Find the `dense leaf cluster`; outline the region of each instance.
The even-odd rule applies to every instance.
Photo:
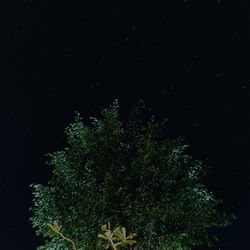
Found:
[[[90,117],[91,124],[86,125],[78,114],[72,124],[65,129],[68,145],[62,150],[48,155],[47,163],[52,169],[52,177],[47,186],[33,184],[34,190],[34,203],[31,220],[37,234],[47,239],[44,244],[36,249],[43,250],[70,249],[70,245],[59,237],[54,237],[46,225],[56,220],[63,224],[62,233],[73,239],[79,250],[92,250],[97,248],[97,235],[101,224],[110,221],[113,225],[124,226],[129,230],[137,233],[138,246],[142,249],[178,249],[188,250],[204,244],[211,245],[215,237],[210,235],[210,229],[229,225],[229,216],[218,212],[218,206],[221,201],[215,198],[213,194],[207,190],[203,183],[206,172],[205,166],[201,161],[195,160],[185,152],[188,146],[184,144],[182,138],[172,139],[166,139],[162,134],[164,123],[157,123],[153,116],[145,122],[139,118],[145,109],[143,102],[139,102],[138,106],[131,112],[130,117],[126,123],[121,121],[118,110],[118,102],[116,101],[109,107],[102,110],[100,119]]]

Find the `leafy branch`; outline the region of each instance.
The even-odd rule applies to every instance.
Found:
[[[132,245],[136,243],[136,241],[132,239],[138,234],[134,233],[130,233],[129,235],[126,235],[126,231],[125,227],[117,227],[112,231],[110,227],[110,223],[109,221],[108,225],[102,225],[102,227],[101,228],[103,233],[99,234],[98,235],[99,238],[101,238],[106,241],[103,245],[104,249],[107,249],[112,248],[113,250],[117,250],[119,246],[123,247],[126,246],[130,246],[130,249],[132,249]]]
[[[51,231],[60,236],[64,239],[72,244],[72,248],[73,250],[77,250],[76,246],[74,242],[74,241],[67,237],[63,235],[64,234],[60,232],[60,230],[62,226],[57,223],[59,222],[55,221],[54,221],[52,226],[52,224],[48,224],[48,228],[49,227]]]

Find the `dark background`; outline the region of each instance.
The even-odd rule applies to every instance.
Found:
[[[31,183],[46,183],[51,172],[44,164],[44,154],[60,149],[64,146],[64,129],[73,119],[76,109],[86,118],[99,114],[100,107],[104,107],[112,103],[115,98],[119,98],[122,117],[126,118],[130,109],[139,98],[143,98],[158,118],[169,118],[165,136],[171,137],[184,136],[194,157],[205,161],[211,168],[209,176],[209,188],[225,201],[223,207],[226,211],[235,213],[237,220],[230,228],[218,231],[220,242],[215,249],[249,250],[250,198],[249,156],[250,136],[250,81],[249,68],[250,32],[250,13],[246,1],[211,0],[207,1],[156,1],[72,1],[27,0],[17,1],[1,2],[0,14],[1,98],[1,163],[0,186],[1,209],[0,250],[32,250],[43,241],[36,238],[30,223],[28,209],[32,204]]]

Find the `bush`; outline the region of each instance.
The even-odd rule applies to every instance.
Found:
[[[218,239],[209,232],[215,228],[228,226],[233,216],[218,211],[221,200],[216,199],[212,193],[208,191],[203,182],[207,172],[206,167],[201,161],[193,159],[186,151],[188,146],[184,144],[183,138],[171,139],[164,138],[163,130],[165,122],[160,123],[152,116],[144,122],[141,118],[145,113],[146,109],[142,101],[139,102],[126,123],[121,121],[118,110],[119,106],[117,100],[110,106],[102,110],[100,119],[91,117],[89,126],[85,124],[79,114],[75,116],[75,121],[66,128],[67,146],[62,150],[48,155],[47,163],[52,169],[52,177],[47,186],[39,184],[31,185],[34,189],[34,206],[30,209],[34,215],[30,218],[37,235],[46,238],[45,245],[36,248],[40,250],[71,249],[70,243],[54,235],[48,228],[48,224],[58,221],[63,225],[62,233],[74,241],[78,250],[92,250],[98,248],[97,235],[101,225],[110,222],[115,226],[123,226],[129,230],[137,233],[137,244],[140,249],[179,249],[188,250],[195,246],[211,245]]]

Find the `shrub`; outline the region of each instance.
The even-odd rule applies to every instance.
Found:
[[[36,248],[40,250],[69,249],[71,244],[60,237],[55,237],[48,229],[48,224],[58,221],[63,225],[62,232],[75,242],[78,250],[91,250],[98,248],[97,241],[97,235],[101,224],[110,222],[115,226],[122,225],[129,230],[137,233],[138,246],[142,249],[179,249],[188,250],[195,246],[211,245],[218,239],[210,233],[212,229],[229,225],[233,216],[218,210],[221,200],[217,199],[203,184],[207,171],[205,164],[186,153],[188,146],[184,144],[183,138],[169,139],[164,137],[164,122],[158,123],[153,116],[145,121],[146,108],[141,100],[125,122],[121,121],[118,110],[119,106],[117,100],[110,106],[102,110],[100,118],[90,118],[90,124],[86,125],[78,113],[75,117],[75,121],[66,128],[67,146],[62,150],[48,155],[47,163],[52,169],[52,177],[47,186],[39,184],[31,185],[34,189],[34,206],[30,209],[34,215],[30,218],[37,235],[47,238],[44,245]]]

